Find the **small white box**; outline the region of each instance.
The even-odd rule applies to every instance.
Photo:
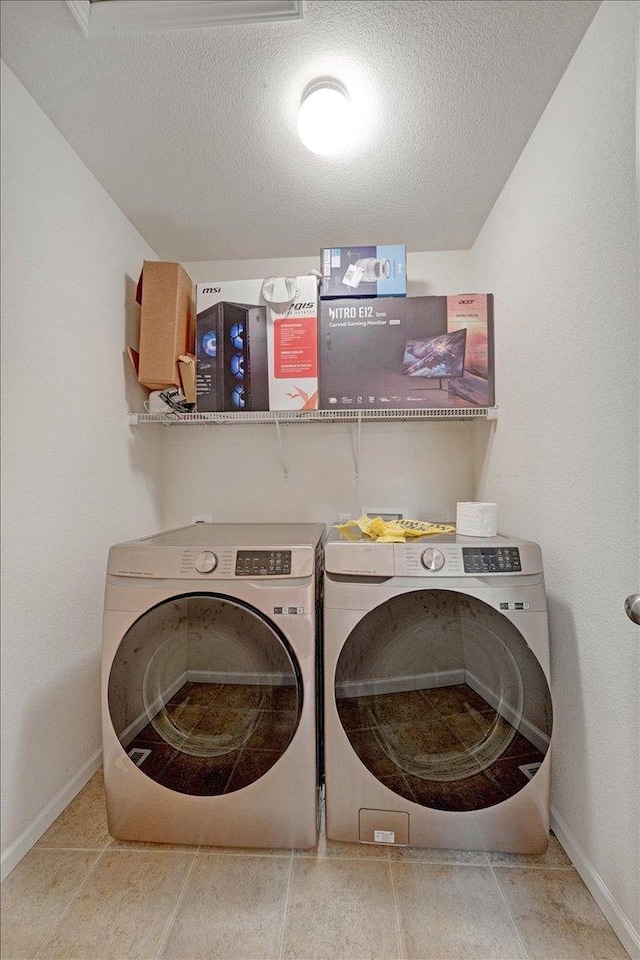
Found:
[[[494,537],[497,533],[497,504],[485,502],[457,502],[456,529],[457,533],[462,536],[481,537]]]

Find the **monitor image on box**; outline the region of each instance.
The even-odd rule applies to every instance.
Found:
[[[463,377],[467,329],[462,329],[454,332],[441,334],[427,338],[407,340],[403,360],[403,373],[408,376],[439,380],[439,387],[434,389],[442,389],[442,379],[453,379]]]

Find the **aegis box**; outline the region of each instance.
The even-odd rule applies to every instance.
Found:
[[[269,409],[268,396],[266,310],[264,306],[221,301],[198,313],[196,337],[196,403],[198,412],[235,411],[263,411]]]

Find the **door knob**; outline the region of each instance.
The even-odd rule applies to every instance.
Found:
[[[627,597],[625,601],[625,611],[630,620],[637,624],[640,624],[640,594],[634,594]]]

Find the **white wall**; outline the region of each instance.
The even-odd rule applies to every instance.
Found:
[[[154,429],[143,434],[130,431],[125,416],[128,405],[141,402],[137,386],[123,360],[123,347],[137,338],[132,292],[142,259],[155,256],[10,71],[2,65],[2,345],[2,486],[3,490],[2,667],[2,796],[3,872],[11,868],[72,797],[100,761],[99,676],[102,601],[107,550],[111,543],[160,529],[158,438]]]
[[[498,501],[502,528],[542,543],[550,607],[555,718],[552,799],[554,825],[628,950],[638,955],[639,889],[638,705],[640,632],[623,614],[623,599],[639,589],[638,484],[638,206],[636,190],[634,70],[638,32],[637,3],[606,0],[602,5],[488,219],[472,251],[476,282],[496,295],[496,388],[501,410],[492,439],[477,431],[478,498]]]
[[[191,514],[212,514],[214,521],[333,521],[342,513],[357,517],[363,508],[380,509],[405,508],[412,518],[455,519],[455,501],[469,499],[473,492],[472,436],[477,423],[432,423],[414,424],[365,424],[361,428],[359,478],[355,477],[356,426],[327,424],[288,425],[281,427],[289,478],[285,480],[275,426],[267,425],[163,427],[163,521],[168,528],[188,523]],[[408,255],[411,296],[469,291],[469,255],[466,251]],[[183,264],[195,283],[219,279],[245,279],[274,275],[304,275],[319,264],[319,251],[309,257],[294,259]]]

